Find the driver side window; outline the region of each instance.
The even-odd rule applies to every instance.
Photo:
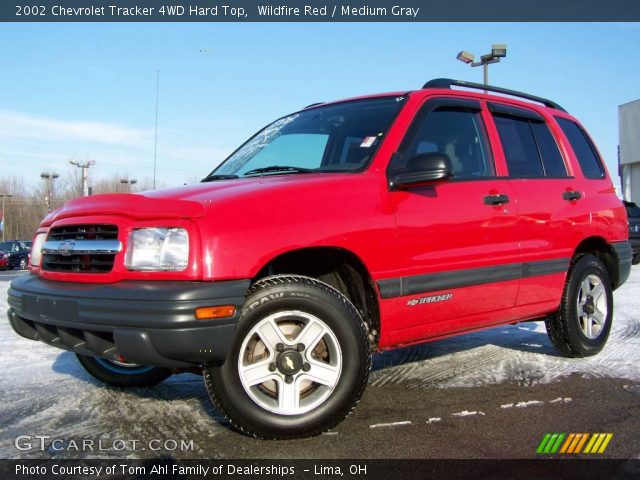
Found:
[[[410,131],[409,136],[405,139],[401,153],[394,158],[394,163],[390,166],[392,170],[412,173],[420,162],[411,162],[411,158],[424,153],[439,153],[444,154],[449,158],[454,174],[454,179],[469,179],[495,176],[495,172],[482,119],[479,111],[462,108],[442,107],[435,110],[424,110],[418,114]]]

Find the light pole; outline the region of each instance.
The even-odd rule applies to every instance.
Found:
[[[0,194],[0,196],[2,199],[2,221],[1,219],[2,227],[2,240],[4,243],[5,239],[6,224],[5,215],[5,199],[13,196],[10,194]]]
[[[486,86],[489,84],[488,71],[488,65],[494,63],[500,62],[501,58],[506,57],[507,47],[505,44],[493,44],[492,46],[491,53],[480,56],[480,61],[474,63],[475,55],[465,51],[458,52],[457,59],[473,67],[483,66],[483,82]]]
[[[93,160],[89,160],[82,163],[77,161],[71,160],[69,162],[70,164],[82,169],[82,196],[89,196],[88,177],[88,169],[97,162]]]
[[[53,201],[53,181],[59,177],[59,174],[55,173],[44,172],[39,176],[47,182],[47,191],[48,193],[45,199],[48,214],[52,211]]]
[[[126,191],[129,192],[130,192],[130,190],[131,186],[137,183],[137,179],[133,179],[125,178],[126,179],[121,179],[120,182],[121,184],[126,185]]]
[[[155,116],[155,122],[154,145],[154,150],[153,173],[153,189],[157,188],[156,187],[156,176],[157,154],[157,147],[158,125],[158,118],[159,96],[160,69],[157,69],[156,88],[156,93]]]

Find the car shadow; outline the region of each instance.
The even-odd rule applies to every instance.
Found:
[[[525,322],[512,325],[505,325],[442,339],[382,352],[374,355],[372,370],[376,371],[409,363],[422,361],[447,355],[475,349],[490,345],[522,352],[534,353],[554,357],[562,357],[551,343],[543,326],[541,327],[539,322]]]
[[[377,371],[415,362],[419,362],[474,349],[489,345],[525,352],[533,353],[556,357],[560,356],[549,341],[545,332],[540,329],[537,321],[512,325],[502,326],[466,334],[373,354],[372,370]],[[193,396],[193,388],[202,389],[202,380],[199,375],[185,372],[173,376],[156,386],[127,388],[126,391],[142,397],[150,397],[168,400]],[[125,390],[124,388],[106,385],[92,377],[80,364],[73,353],[66,351],[57,356],[52,368],[55,372],[71,376],[99,387],[119,391]]]

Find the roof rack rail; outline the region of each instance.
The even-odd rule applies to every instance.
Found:
[[[446,78],[437,78],[429,81],[423,85],[422,89],[437,88],[449,89],[453,86],[457,86],[494,92],[512,96],[520,97],[540,103],[548,107],[556,109],[565,112],[567,111],[558,104],[548,99],[509,89],[494,86]]]
[[[306,107],[303,108],[303,110],[306,109],[319,105],[323,104],[325,102],[317,102],[306,106]]]

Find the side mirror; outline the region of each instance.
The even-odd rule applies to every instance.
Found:
[[[443,153],[434,152],[418,154],[409,159],[403,172],[397,174],[390,178],[390,187],[393,189],[403,189],[427,185],[440,180],[445,180],[453,176],[453,171],[449,156]]]

